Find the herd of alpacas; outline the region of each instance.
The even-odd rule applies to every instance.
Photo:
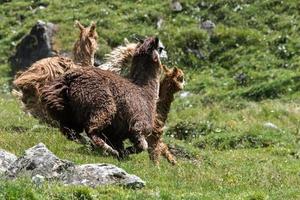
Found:
[[[116,47],[110,54],[106,55],[105,63],[99,66],[94,67],[94,56],[98,47],[97,40],[98,36],[95,23],[85,27],[76,21],[76,25],[80,31],[79,39],[75,42],[73,50],[73,58],[58,56],[42,59],[36,62],[26,70],[17,74],[13,82],[15,88],[13,92],[21,101],[25,111],[41,121],[58,128],[70,140],[81,142],[84,133],[89,139],[90,145],[118,158],[122,159],[134,153],[138,153],[147,150],[150,158],[155,164],[159,164],[159,159],[162,155],[172,164],[176,164],[176,160],[162,139],[163,130],[175,93],[183,89],[184,81],[184,75],[182,70],[176,67],[170,69],[161,63],[160,56],[162,49],[159,39],[155,37],[149,37],[137,43],[127,43],[123,46]],[[124,143],[128,138],[132,145],[125,148]],[[129,74],[121,75],[121,70],[128,68]]]

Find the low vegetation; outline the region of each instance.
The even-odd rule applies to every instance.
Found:
[[[172,199],[300,199],[300,191],[300,54],[299,50],[300,38],[299,32],[300,28],[300,2],[295,0],[240,0],[236,1],[226,0],[201,1],[191,0],[180,0],[183,9],[180,13],[170,10],[169,1],[97,1],[93,0],[81,1],[38,0],[31,1],[11,0],[0,4],[0,148],[21,155],[24,150],[42,141],[59,157],[81,163],[109,162],[121,167],[146,181],[146,188],[139,190],[132,190],[115,186],[94,188],[63,186],[59,183],[46,183],[39,188],[26,178],[15,181],[0,180],[0,199]],[[16,45],[21,39],[39,19],[56,23],[61,27],[55,40],[56,48],[62,52],[71,51],[74,40],[79,32],[72,26],[77,18],[86,26],[93,20],[97,25],[99,49],[96,56],[100,59],[114,47],[122,43],[125,37],[132,41],[138,37],[148,35],[159,35],[168,51],[169,59],[164,63],[170,66],[178,66],[184,69],[187,84],[184,91],[178,94],[171,110],[166,129],[165,141],[173,148],[177,149],[178,165],[174,167],[163,160],[158,168],[149,161],[147,153],[132,156],[127,160],[120,162],[111,157],[105,157],[81,145],[66,140],[57,129],[50,128],[31,117],[23,113],[18,102],[10,93],[10,83],[12,79],[8,59],[14,52]],[[217,25],[212,32],[201,29],[201,21],[210,20]],[[161,17],[163,21],[162,27],[158,29],[156,23]]]

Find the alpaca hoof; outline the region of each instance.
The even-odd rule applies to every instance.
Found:
[[[119,152],[113,149],[110,149],[108,153],[113,156],[119,158],[120,154],[119,156]]]

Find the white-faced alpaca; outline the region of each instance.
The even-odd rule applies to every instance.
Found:
[[[42,121],[45,121],[52,124],[51,119],[49,122],[46,111],[42,108],[44,107],[40,104],[40,90],[47,82],[51,81],[65,73],[67,70],[77,68],[79,63],[79,66],[91,66],[94,61],[94,55],[97,48],[97,37],[98,37],[95,24],[93,22],[90,27],[85,28],[78,22],[75,23],[80,30],[80,34],[79,39],[75,42],[74,47],[74,61],[70,58],[59,56],[46,58],[36,62],[24,72],[18,73],[13,83],[16,89],[12,92],[22,101],[26,112],[28,112]]]
[[[62,132],[69,137],[76,136],[84,130],[87,134],[97,146],[118,157],[119,153],[107,144],[99,137],[104,129],[111,130],[112,134],[119,135],[120,141],[128,133],[130,138],[138,152],[145,150],[148,146],[145,138],[152,133],[156,112],[156,102],[158,97],[159,83],[161,68],[160,58],[157,50],[159,39],[150,37],[137,47],[133,56],[132,63],[132,67],[129,80],[109,71],[94,68],[82,69],[75,69],[68,72],[62,77],[47,84],[42,90],[41,100],[52,118],[60,123],[60,127]]]

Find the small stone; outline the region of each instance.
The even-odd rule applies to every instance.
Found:
[[[164,22],[165,21],[161,18],[159,18],[157,22],[157,29],[161,29],[162,25]]]
[[[45,177],[38,174],[32,177],[32,181],[36,186],[40,188],[40,186],[41,188],[45,180]]]
[[[182,10],[183,8],[180,2],[176,0],[172,0],[171,4],[170,5],[171,10],[177,12],[183,11]]]
[[[212,31],[215,27],[215,25],[211,20],[207,20],[203,22],[202,22],[200,26],[201,28],[208,31]]]
[[[264,122],[264,127],[278,130],[279,128],[274,124],[270,122],[266,122],[265,124]]]
[[[186,91],[182,92],[181,91],[180,96],[181,98],[185,98],[189,96],[190,96],[190,92]]]

